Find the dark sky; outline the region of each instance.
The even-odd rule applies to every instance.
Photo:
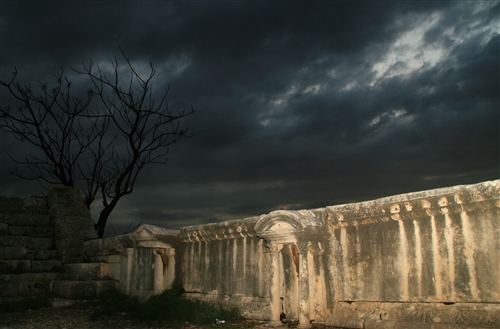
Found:
[[[500,1],[355,1],[279,2],[208,1],[178,2],[156,1],[131,2],[111,1],[1,1],[0,10],[1,42],[0,46],[1,76],[5,81],[16,66],[23,81],[47,81],[63,67],[68,70],[90,60],[105,66],[123,49],[139,69],[146,68],[150,60],[157,70],[155,89],[160,91],[170,83],[169,106],[173,109],[193,108],[197,111],[183,122],[194,136],[171,147],[168,164],[147,166],[140,176],[133,194],[121,200],[110,221],[117,232],[131,221],[163,226],[169,228],[248,217],[280,209],[304,209],[372,199],[401,193],[499,179],[500,156]],[[24,196],[44,193],[37,184],[19,179],[8,172],[14,165],[7,155],[21,157],[31,149],[1,133],[1,195]]]

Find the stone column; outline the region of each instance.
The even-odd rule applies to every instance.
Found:
[[[154,256],[154,294],[160,294],[164,289],[164,278],[163,267],[163,263],[160,252],[156,249],[152,249],[152,252]]]
[[[270,326],[281,326],[280,314],[281,306],[279,281],[279,253],[282,247],[283,246],[276,243],[268,243],[267,248],[269,249],[270,257],[270,307],[271,317]]]
[[[133,248],[128,248],[125,250],[126,260],[126,289],[125,294],[129,295],[131,293],[132,275],[132,270],[133,256],[135,249]]]
[[[297,328],[311,328],[310,319],[309,276],[309,272],[308,255],[310,242],[300,242],[296,244],[299,255],[299,324]]]
[[[168,288],[170,288],[174,282],[175,278],[175,248],[168,248],[167,250],[167,254],[169,262],[167,272],[166,281],[167,279],[166,286]]]

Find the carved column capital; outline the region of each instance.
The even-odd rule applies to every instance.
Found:
[[[124,254],[125,252],[125,255],[129,257],[130,256],[132,256],[135,250],[135,248],[126,248]]]
[[[267,242],[267,248],[268,248],[270,253],[276,253],[276,254],[280,252],[283,247],[282,245],[274,242]]]
[[[171,257],[175,256],[175,248],[168,248],[166,251],[166,252],[168,256],[173,256]]]
[[[296,243],[297,250],[299,254],[307,254],[309,252],[311,244],[310,242],[300,242]]]

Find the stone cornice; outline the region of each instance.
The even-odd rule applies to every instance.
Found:
[[[442,214],[447,214],[465,212],[481,209],[489,209],[493,207],[500,207],[500,180],[495,180],[472,185],[465,185],[433,190],[404,194],[370,201],[334,206],[326,207],[326,215],[330,224],[331,228],[336,229],[341,227],[365,225],[394,220],[412,220]]]
[[[222,240],[235,239],[245,237],[254,237],[256,234],[254,230],[254,227],[259,217],[251,217],[241,220],[235,220],[196,226],[182,227],[180,233],[180,238],[182,242],[208,241],[213,240]]]
[[[263,238],[268,241],[282,242],[295,242],[300,240],[300,236],[306,235],[310,238],[319,236],[326,232],[323,224],[323,215],[324,209],[316,209],[312,210],[301,210],[297,211],[283,210],[274,211],[266,215],[261,216],[254,229],[258,237]]]
[[[323,217],[327,220],[331,229],[336,229],[341,227],[366,225],[395,220],[412,220],[442,214],[448,214],[500,207],[500,180],[495,180],[472,185],[464,185],[446,188],[403,194],[370,201],[339,205],[313,210],[290,211],[278,210],[265,215],[247,218],[242,220],[235,220],[181,228],[180,237],[182,242],[222,240],[259,236],[273,240],[282,235],[299,234],[303,232],[309,234],[319,231],[327,233],[322,227]],[[289,225],[292,232],[272,231],[273,225],[279,221]]]

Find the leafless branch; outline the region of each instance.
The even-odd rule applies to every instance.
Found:
[[[38,91],[33,90],[30,85],[22,85],[17,82],[18,71],[14,70],[11,80],[0,83],[19,104],[15,110],[9,107],[0,109],[0,128],[18,139],[34,146],[39,152],[35,154],[30,154],[23,160],[15,163],[27,167],[30,174],[22,173],[16,168],[13,173],[24,179],[34,179],[41,183],[57,182],[69,186],[79,186],[85,194],[87,208],[91,207],[99,192],[102,197],[104,207],[96,225],[98,235],[102,237],[108,217],[122,197],[133,192],[136,180],[143,168],[150,163],[166,163],[169,147],[188,135],[188,128],[180,126],[180,120],[194,113],[194,109],[179,111],[169,110],[167,99],[169,85],[156,102],[152,90],[153,80],[157,72],[149,62],[149,73],[143,78],[134,67],[131,61],[120,48],[129,76],[128,80],[121,81],[119,61],[116,57],[111,63],[113,74],[109,75],[91,60],[86,64],[82,63],[82,69],[72,71],[88,77],[91,86],[84,97],[73,97],[72,81],[62,71],[54,75],[54,83],[50,86],[46,83],[38,82]]]

